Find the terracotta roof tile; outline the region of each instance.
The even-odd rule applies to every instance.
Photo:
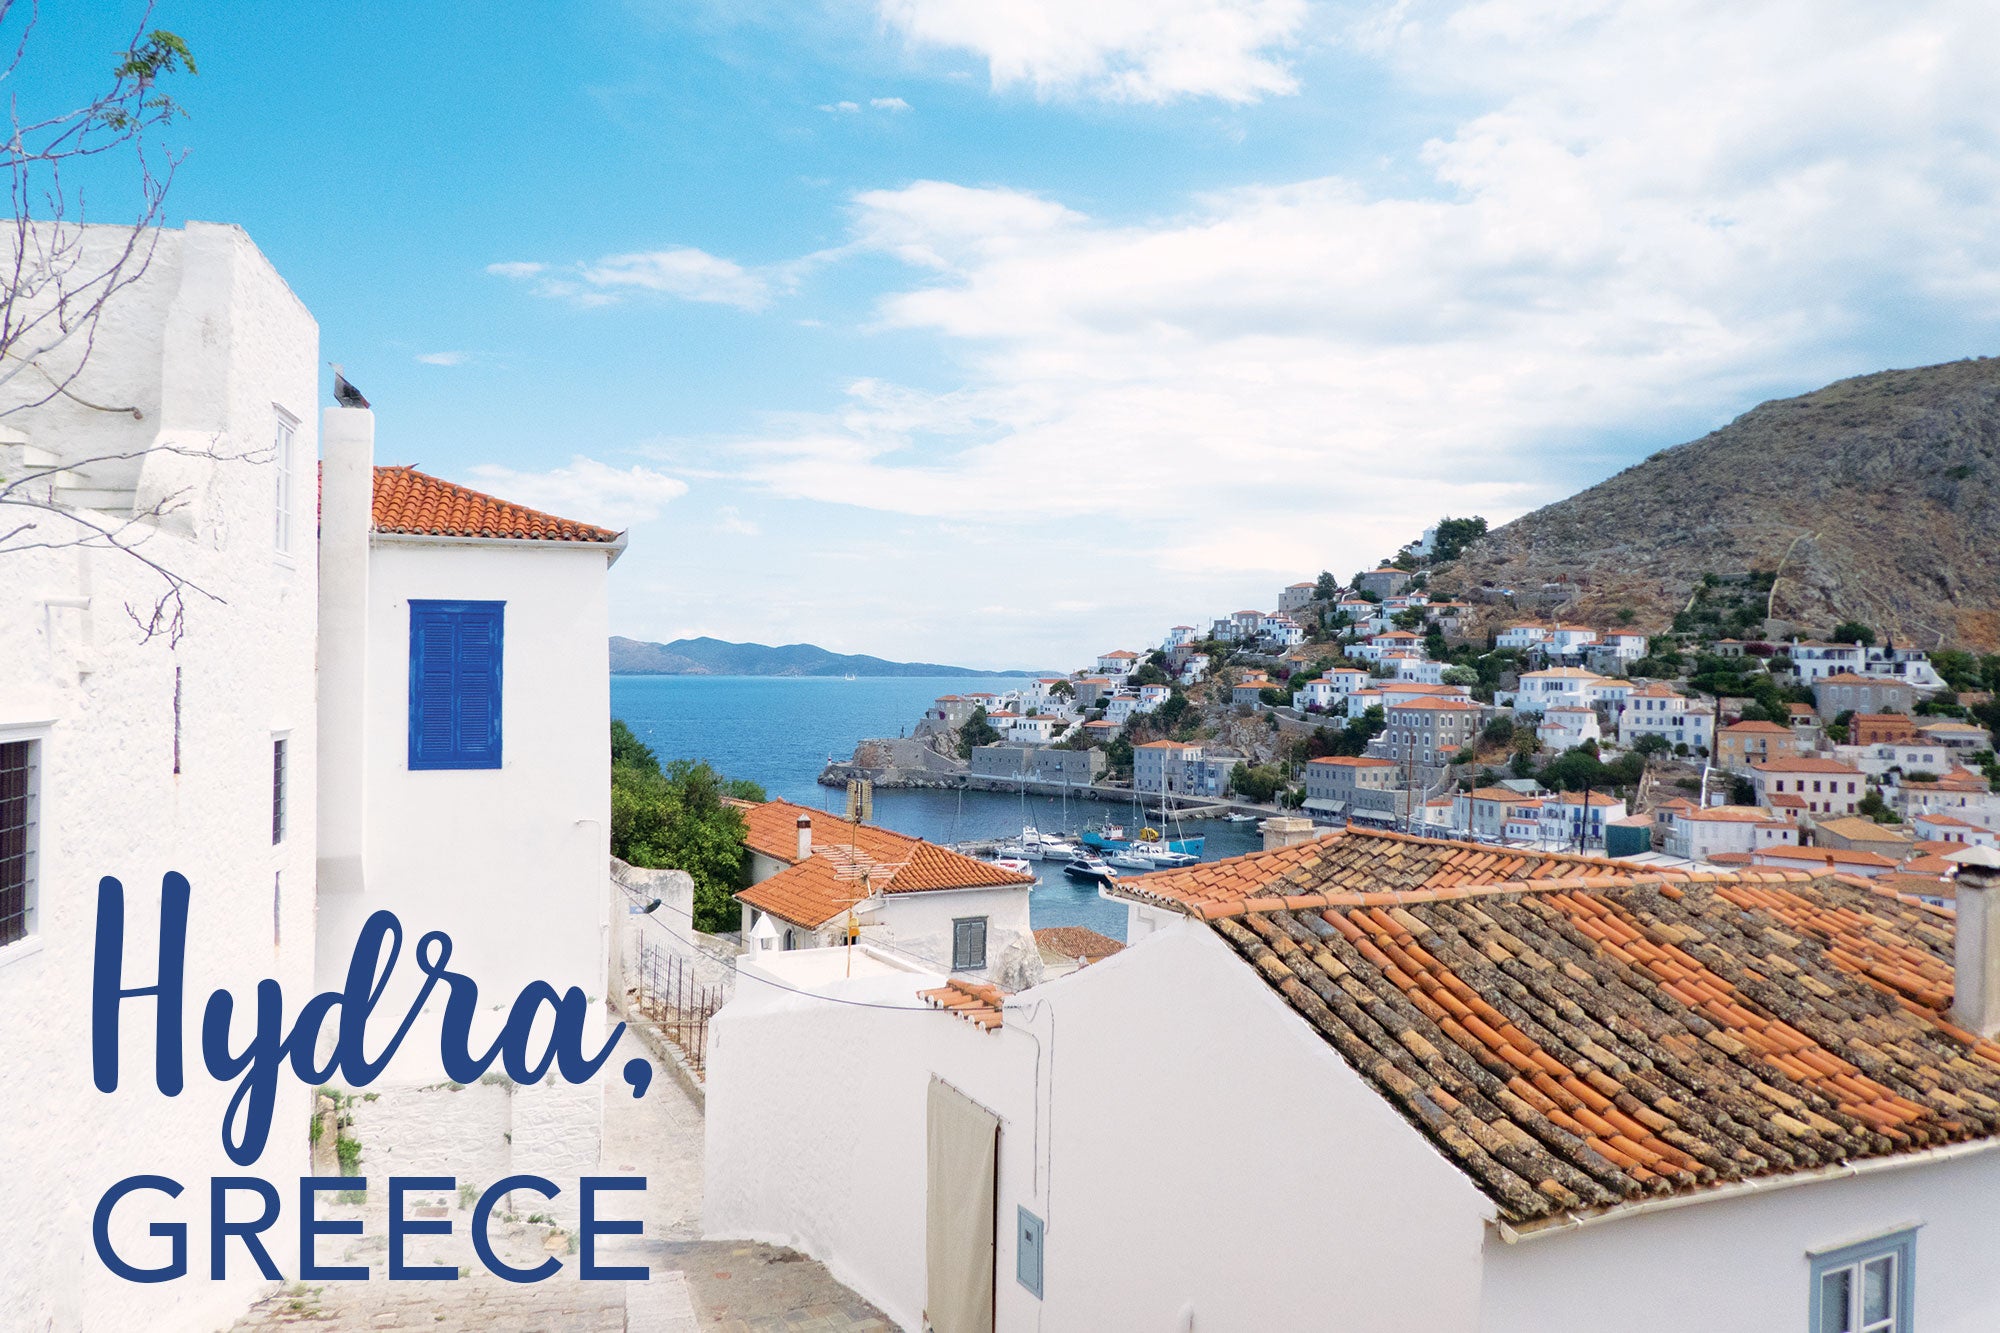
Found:
[[[745,820],[747,845],[760,855],[789,864],[788,868],[736,894],[738,900],[802,926],[816,928],[839,917],[862,898],[873,895],[1033,885],[1033,878],[925,841],[868,824],[853,825],[831,813],[782,801],[758,803],[731,801]],[[803,815],[813,820],[812,854],[802,862],[797,853],[798,818]]]
[[[1197,913],[1363,1077],[1519,1224],[1634,1201],[2000,1133],[2000,1047],[1955,1028],[1944,1015],[1953,993],[1951,916],[1855,878],[1764,869],[1739,875],[1631,876],[1580,858],[1549,858],[1445,843],[1336,836],[1261,856],[1238,890],[1251,901],[1202,901]],[[1316,909],[1294,890],[1336,854],[1353,880]],[[1440,863],[1460,862],[1512,881],[1436,887]]]
[[[436,478],[408,466],[374,468],[373,521],[376,531],[395,534],[602,543],[616,542],[621,534],[599,527],[553,516]]]
[[[949,979],[944,987],[919,991],[918,996],[933,1007],[949,1012],[988,1031],[997,1031],[1002,1025],[1002,994],[996,987],[954,977]]]

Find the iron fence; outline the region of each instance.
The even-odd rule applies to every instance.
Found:
[[[637,1009],[649,1025],[677,1048],[698,1078],[705,1078],[705,1053],[709,1019],[729,997],[724,987],[699,981],[692,958],[641,938],[637,972]]]

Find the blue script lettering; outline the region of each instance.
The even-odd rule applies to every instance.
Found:
[[[246,1166],[259,1159],[268,1140],[278,1079],[285,1064],[310,1087],[338,1077],[350,1086],[366,1086],[384,1070],[439,984],[446,992],[439,1056],[449,1079],[473,1083],[498,1059],[515,1082],[537,1083],[553,1065],[567,1083],[581,1083],[594,1076],[608,1059],[625,1027],[615,1023],[601,1050],[586,1056],[582,1042],[592,1006],[577,986],[559,994],[548,982],[532,982],[518,995],[494,1044],[478,1054],[467,1047],[479,997],[475,981],[448,968],[453,945],[448,935],[435,930],[420,937],[413,954],[424,981],[377,1058],[368,1058],[365,1041],[369,1020],[392,976],[405,934],[397,917],[385,910],[372,914],[362,926],[341,991],[316,994],[302,1008],[288,1034],[284,1027],[282,990],[271,978],[257,983],[253,1030],[239,1052],[229,1048],[236,997],[221,989],[209,996],[202,1021],[202,1055],[207,1072],[218,1081],[239,1080],[225,1112],[221,1138],[231,1161]],[[129,999],[151,996],[155,999],[155,1078],[161,1092],[172,1097],[182,1091],[182,1025],[189,884],[176,872],[163,878],[158,971],[151,986],[124,986],[124,891],[118,879],[100,881],[92,994],[93,1077],[99,1091],[110,1093],[118,1087],[119,1007]],[[538,1055],[529,1049],[533,1027],[544,1005],[554,1014],[547,1045]],[[325,1065],[316,1064],[314,1054],[323,1028],[337,1010],[336,1041]]]

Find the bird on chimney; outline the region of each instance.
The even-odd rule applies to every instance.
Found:
[[[370,404],[366,397],[344,377],[343,368],[340,364],[328,362],[334,373],[334,394],[337,404],[344,408],[368,409]]]

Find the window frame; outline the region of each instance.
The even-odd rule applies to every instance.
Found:
[[[274,403],[274,439],[273,444],[274,474],[273,553],[282,561],[289,562],[294,558],[293,533],[296,504],[296,459],[299,418],[281,406]]]
[[[1809,1331],[1816,1333],[1824,1326],[1824,1277],[1843,1270],[1854,1271],[1856,1297],[1859,1301],[1860,1279],[1865,1265],[1886,1256],[1896,1260],[1891,1319],[1887,1325],[1875,1324],[1872,1329],[1885,1333],[1914,1333],[1914,1264],[1917,1227],[1911,1226],[1866,1240],[1828,1250],[1809,1252]],[[1871,1325],[1857,1321],[1854,1333],[1871,1333]]]
[[[983,915],[971,917],[952,918],[952,972],[982,970],[987,966],[989,934],[990,934],[989,917]],[[962,947],[961,935],[968,928],[976,927],[978,945],[976,961],[970,958],[971,949]]]
[[[22,745],[25,751],[22,838],[23,904],[19,936],[0,944],[0,963],[40,951],[40,868],[43,819],[42,780],[46,764],[46,733],[40,730],[14,730],[0,727],[0,746]]]
[[[289,830],[289,732],[277,732],[272,735],[272,844],[275,848],[283,843]]]
[[[495,770],[503,768],[504,742],[506,601],[495,600],[411,598],[409,602],[407,766],[410,771],[462,771]],[[462,617],[474,613],[491,616],[493,626],[491,676],[494,709],[490,721],[490,746],[486,752],[468,753],[460,735],[463,703],[458,674],[454,668],[449,696],[451,741],[442,754],[426,754],[422,746],[425,714],[422,696],[423,679],[422,618],[442,614]]]

